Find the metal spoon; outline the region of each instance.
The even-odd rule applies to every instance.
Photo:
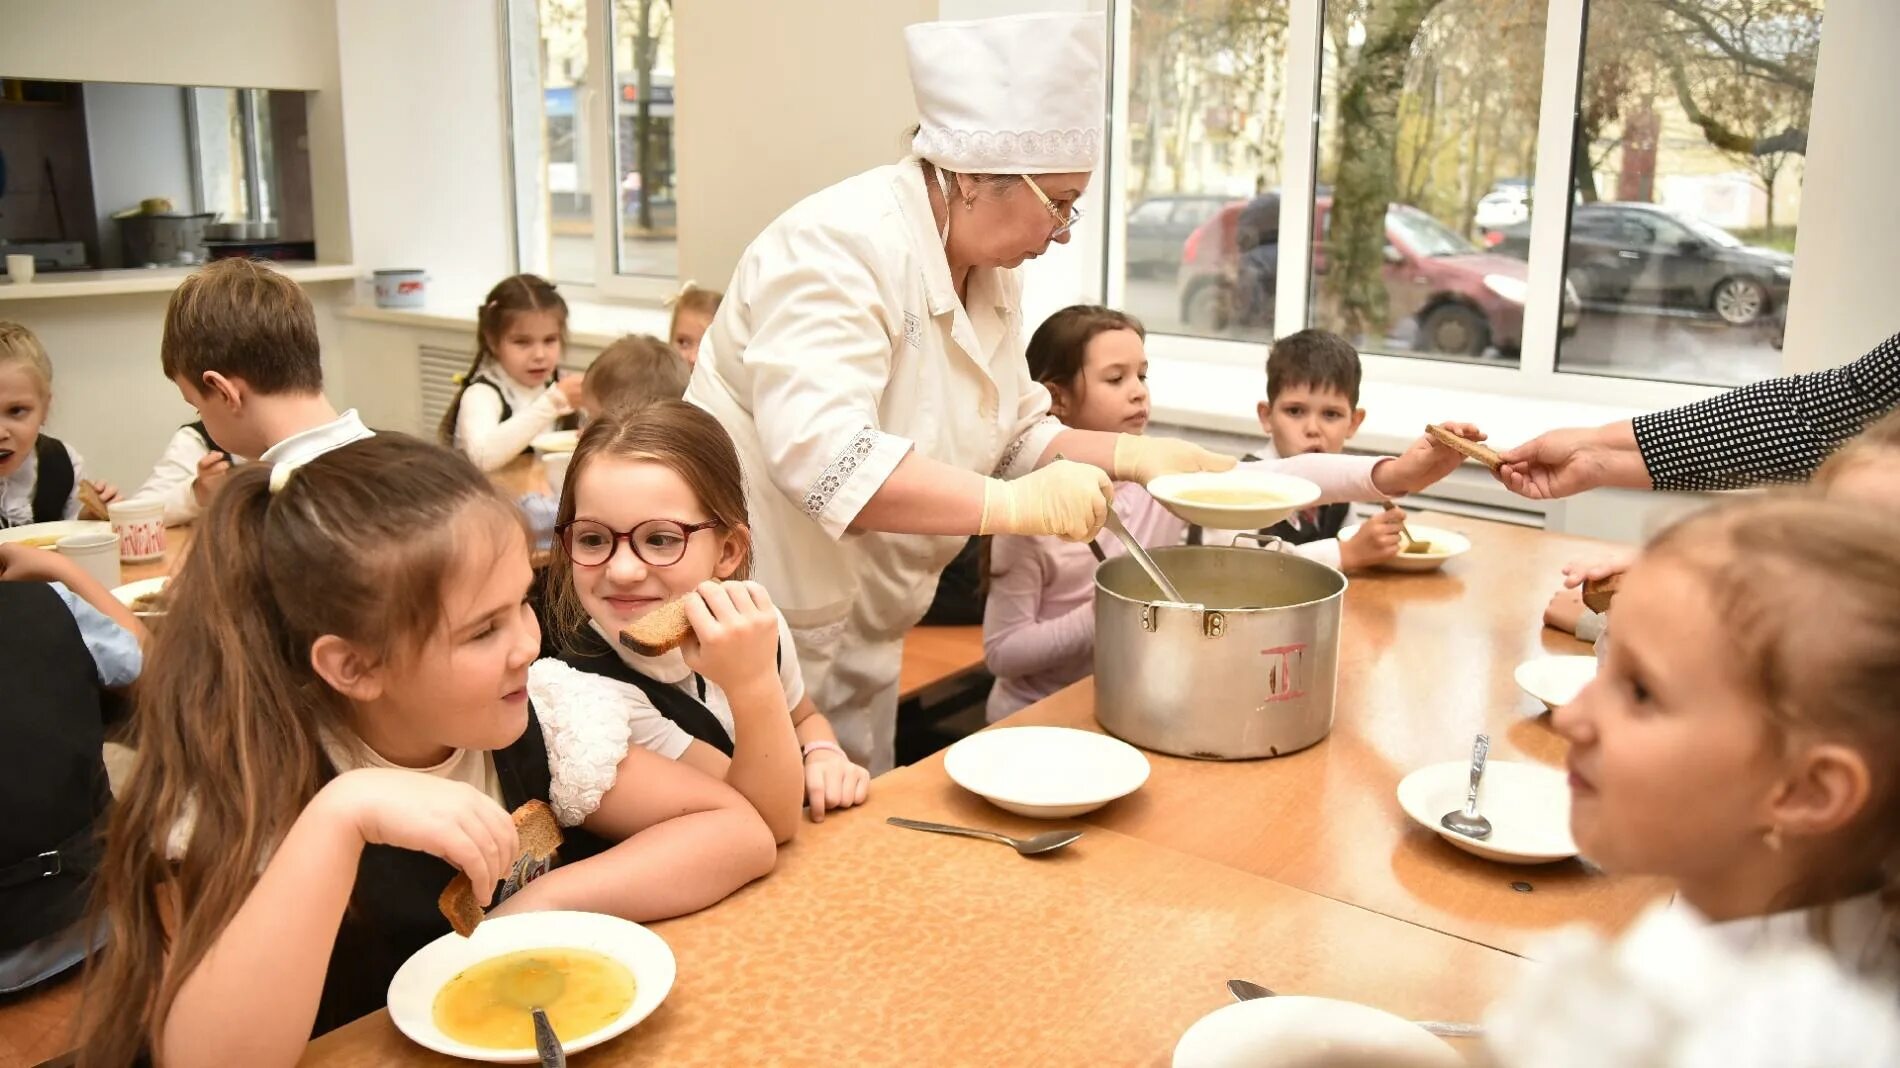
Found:
[[[1024,856],[1035,856],[1055,852],[1078,840],[1082,835],[1081,830],[1061,830],[1046,832],[1022,839],[1015,838],[992,831],[914,820],[898,817],[888,817],[887,823],[900,827],[938,833],[976,837],[1008,845]]]
[[[1447,813],[1441,819],[1441,824],[1447,829],[1474,839],[1484,840],[1492,833],[1491,821],[1478,814],[1478,795],[1490,742],[1488,734],[1481,733],[1476,736],[1473,747],[1469,786],[1464,808]]]
[[[1112,506],[1107,513],[1106,525],[1124,544],[1128,551],[1169,601],[1186,604],[1185,598],[1160,569],[1145,550],[1128,530]]]
[[[1472,1038],[1484,1036],[1485,1030],[1483,1025],[1429,1020],[1410,1021],[1429,1033],[1443,1037]],[[1226,984],[1230,994],[1239,1002],[1275,996],[1276,992],[1271,989],[1244,979],[1229,979]]]
[[[566,1068],[567,1064],[564,1048],[542,1007],[536,1007],[533,1011],[536,1049],[542,1068]]]

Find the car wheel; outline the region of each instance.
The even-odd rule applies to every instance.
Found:
[[[1475,310],[1460,304],[1441,304],[1426,314],[1420,323],[1419,340],[1424,351],[1450,355],[1481,356],[1488,346],[1490,331],[1485,318]]]
[[[1224,332],[1232,325],[1232,296],[1228,287],[1218,283],[1210,283],[1200,286],[1191,292],[1184,303],[1183,317],[1187,326],[1191,329],[1204,332]]]
[[[1711,305],[1716,314],[1730,325],[1741,326],[1752,324],[1760,318],[1767,306],[1767,296],[1764,286],[1750,279],[1735,276],[1719,282],[1713,290]]]

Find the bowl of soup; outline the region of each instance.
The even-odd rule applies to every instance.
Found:
[[[110,522],[86,520],[60,520],[41,523],[28,524],[0,530],[0,543],[18,543],[30,547],[50,550],[64,537],[79,534],[110,533],[112,529]]]
[[[1246,465],[1224,472],[1200,472],[1166,475],[1155,478],[1146,486],[1151,495],[1176,515],[1190,523],[1218,530],[1255,530],[1271,526],[1320,498],[1320,487],[1307,480]]]
[[[594,1047],[629,1030],[656,1009],[669,992],[676,976],[676,961],[664,940],[643,926],[613,916],[575,912],[535,912],[485,919],[469,938],[450,933],[425,946],[406,962],[391,981],[387,1002],[392,1021],[410,1040],[437,1052],[464,1059],[497,1063],[538,1063],[531,1010],[543,1008],[568,1054]]]
[[[1381,569],[1412,572],[1436,570],[1448,561],[1469,551],[1472,545],[1467,537],[1455,531],[1407,521],[1406,526],[1415,540],[1408,543],[1401,537],[1398,555],[1378,565]],[[1352,524],[1342,529],[1337,537],[1343,542],[1351,539],[1359,530],[1362,524]]]

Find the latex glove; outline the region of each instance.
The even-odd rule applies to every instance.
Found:
[[[1211,451],[1182,439],[1125,434],[1119,434],[1116,440],[1113,457],[1114,477],[1119,480],[1132,480],[1145,486],[1153,478],[1167,474],[1205,471],[1218,472],[1232,469],[1238,461],[1233,457]]]
[[[1093,538],[1102,527],[1113,498],[1113,486],[1105,472],[1092,465],[1058,459],[1020,478],[1008,481],[987,478],[979,534],[1055,535],[1070,541],[1081,542]]]

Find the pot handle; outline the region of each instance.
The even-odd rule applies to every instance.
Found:
[[[1289,551],[1290,544],[1278,536],[1246,531],[1235,532],[1230,544],[1231,547],[1240,547],[1240,543],[1244,540],[1256,543],[1256,547],[1268,551]]]

